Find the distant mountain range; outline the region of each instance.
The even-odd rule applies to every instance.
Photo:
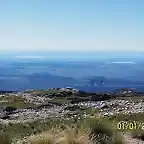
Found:
[[[33,89],[44,89],[51,88],[56,87],[54,88],[62,87],[73,86],[76,82],[77,84],[77,80],[73,79],[75,78],[59,76],[52,75],[45,73],[41,73],[39,74],[35,73],[35,74],[19,76],[11,77],[13,76],[1,79],[0,80],[0,90],[16,90]]]
[[[132,55],[130,56],[125,56],[125,59],[122,57],[111,59],[111,56],[109,59],[105,57],[100,59],[80,61],[52,60],[45,60],[13,59],[1,59],[0,68],[0,90],[8,90],[13,91],[29,89],[41,89],[54,88],[71,87],[86,91],[94,92],[97,91],[112,91],[119,88],[127,87],[131,87],[136,88],[137,91],[144,91],[144,81],[143,77],[144,69],[143,70],[144,64],[144,57],[135,57]],[[135,61],[135,63],[129,63],[131,61]],[[123,63],[117,63],[118,61]],[[129,61],[128,63],[124,62]]]
[[[12,75],[7,77],[1,76],[0,81],[0,90],[18,91],[28,89],[43,89],[54,88],[71,87],[86,91],[94,92],[99,91],[97,92],[108,91],[112,91],[117,88],[128,87],[133,87],[137,89],[139,91],[144,91],[144,82],[134,81],[132,81],[124,79],[109,78],[98,76],[88,77],[84,77],[80,79],[76,79],[76,78],[62,76],[52,75],[48,73],[36,73],[32,74],[27,74],[23,75],[13,76]],[[91,85],[91,81],[95,82],[97,84],[95,85]]]

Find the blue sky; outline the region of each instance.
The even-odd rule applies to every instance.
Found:
[[[144,51],[144,16],[143,18],[144,10],[144,0],[0,0],[0,51],[39,51],[110,51]]]

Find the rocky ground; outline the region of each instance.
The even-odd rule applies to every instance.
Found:
[[[2,104],[1,109],[0,117],[0,121],[5,123],[10,122],[19,122],[30,121],[38,119],[54,118],[63,118],[68,114],[80,115],[81,113],[79,112],[83,112],[85,117],[90,116],[85,114],[85,111],[83,111],[83,108],[89,108],[97,110],[96,116],[110,116],[118,114],[144,113],[144,102],[142,98],[138,99],[130,99],[132,98],[126,99],[120,99],[114,98],[106,100],[92,101],[94,100],[81,101],[81,99],[78,102],[74,103],[70,103],[70,101],[67,101],[63,95],[68,93],[69,94],[78,94],[78,91],[65,89],[61,89],[55,90],[55,89],[48,94],[43,94],[43,92],[35,92],[37,91],[24,93],[24,92],[6,95],[1,95],[0,97],[2,97],[6,99],[1,99],[0,104]],[[12,99],[12,96],[16,98],[17,96],[17,101],[22,101],[22,99],[26,105],[28,103],[33,105],[32,106],[28,106],[25,108],[20,108],[13,106],[4,106],[9,102],[11,102],[5,97],[9,98],[11,96]],[[62,100],[63,98],[66,102],[61,103],[60,104],[58,100]],[[80,93],[76,98],[80,97],[81,98]],[[81,92],[81,95],[86,94]],[[93,113],[93,116],[95,116],[95,113]],[[88,94],[89,96],[90,98],[90,94]],[[75,99],[75,97],[72,98]],[[74,95],[70,96],[71,97]],[[56,102],[57,99],[57,104]]]
[[[67,119],[74,119],[76,116],[79,120],[81,117],[105,117],[118,115],[124,114],[128,115],[129,114],[144,113],[144,98],[143,96],[139,97],[135,96],[131,97],[122,97],[124,96],[117,97],[113,96],[115,95],[107,94],[102,94],[90,93],[80,92],[76,90],[63,88],[64,89],[51,89],[44,91],[34,91],[22,92],[7,94],[0,95],[0,123],[8,124],[9,123],[20,123],[31,122],[37,120],[43,120],[49,118],[55,118],[60,120]],[[128,134],[127,133],[126,137],[130,142],[131,143],[142,143],[142,141],[135,140]]]

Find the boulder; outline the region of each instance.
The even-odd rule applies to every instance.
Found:
[[[62,104],[63,103],[55,102],[50,101],[50,104],[58,106],[61,106]]]
[[[91,99],[87,98],[75,97],[76,98],[72,98],[71,103],[72,104],[82,102],[86,102],[90,100]]]
[[[6,120],[6,119],[10,119],[10,116],[8,115],[3,115],[5,116],[1,117],[1,119]]]
[[[112,98],[112,96],[108,94],[94,94],[96,95],[92,95],[91,98],[92,101],[102,101],[107,100]]]
[[[51,104],[43,104],[39,106],[38,105],[37,109],[48,108],[50,108],[54,106]]]
[[[78,110],[82,110],[80,106],[76,105],[74,106],[69,106],[64,109],[65,110],[75,111]]]
[[[6,107],[3,111],[8,112],[12,112],[17,110],[17,108],[10,106]]]
[[[77,96],[82,97],[87,97],[88,95],[88,93],[83,91],[79,91],[77,94]]]
[[[100,108],[102,109],[106,109],[110,108],[109,105],[105,104],[103,104],[103,106],[102,104]]]
[[[10,117],[10,115],[6,113],[1,113],[0,115],[0,119],[4,119],[3,120],[11,118]]]

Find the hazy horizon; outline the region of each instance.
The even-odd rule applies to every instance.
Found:
[[[68,51],[44,51],[46,52],[41,51],[37,52],[38,51],[30,51],[32,52],[27,51],[23,52],[19,51],[14,51],[4,52],[4,51],[0,53],[0,59],[3,60],[3,59],[7,60],[11,59],[12,60],[48,60],[100,60],[102,61],[109,60],[113,61],[117,63],[121,62],[132,63],[135,61],[139,60],[143,60],[143,57],[144,53],[132,52],[118,52],[120,53],[112,52],[94,52],[88,51],[90,52],[81,51],[83,52],[75,51],[70,52]]]

